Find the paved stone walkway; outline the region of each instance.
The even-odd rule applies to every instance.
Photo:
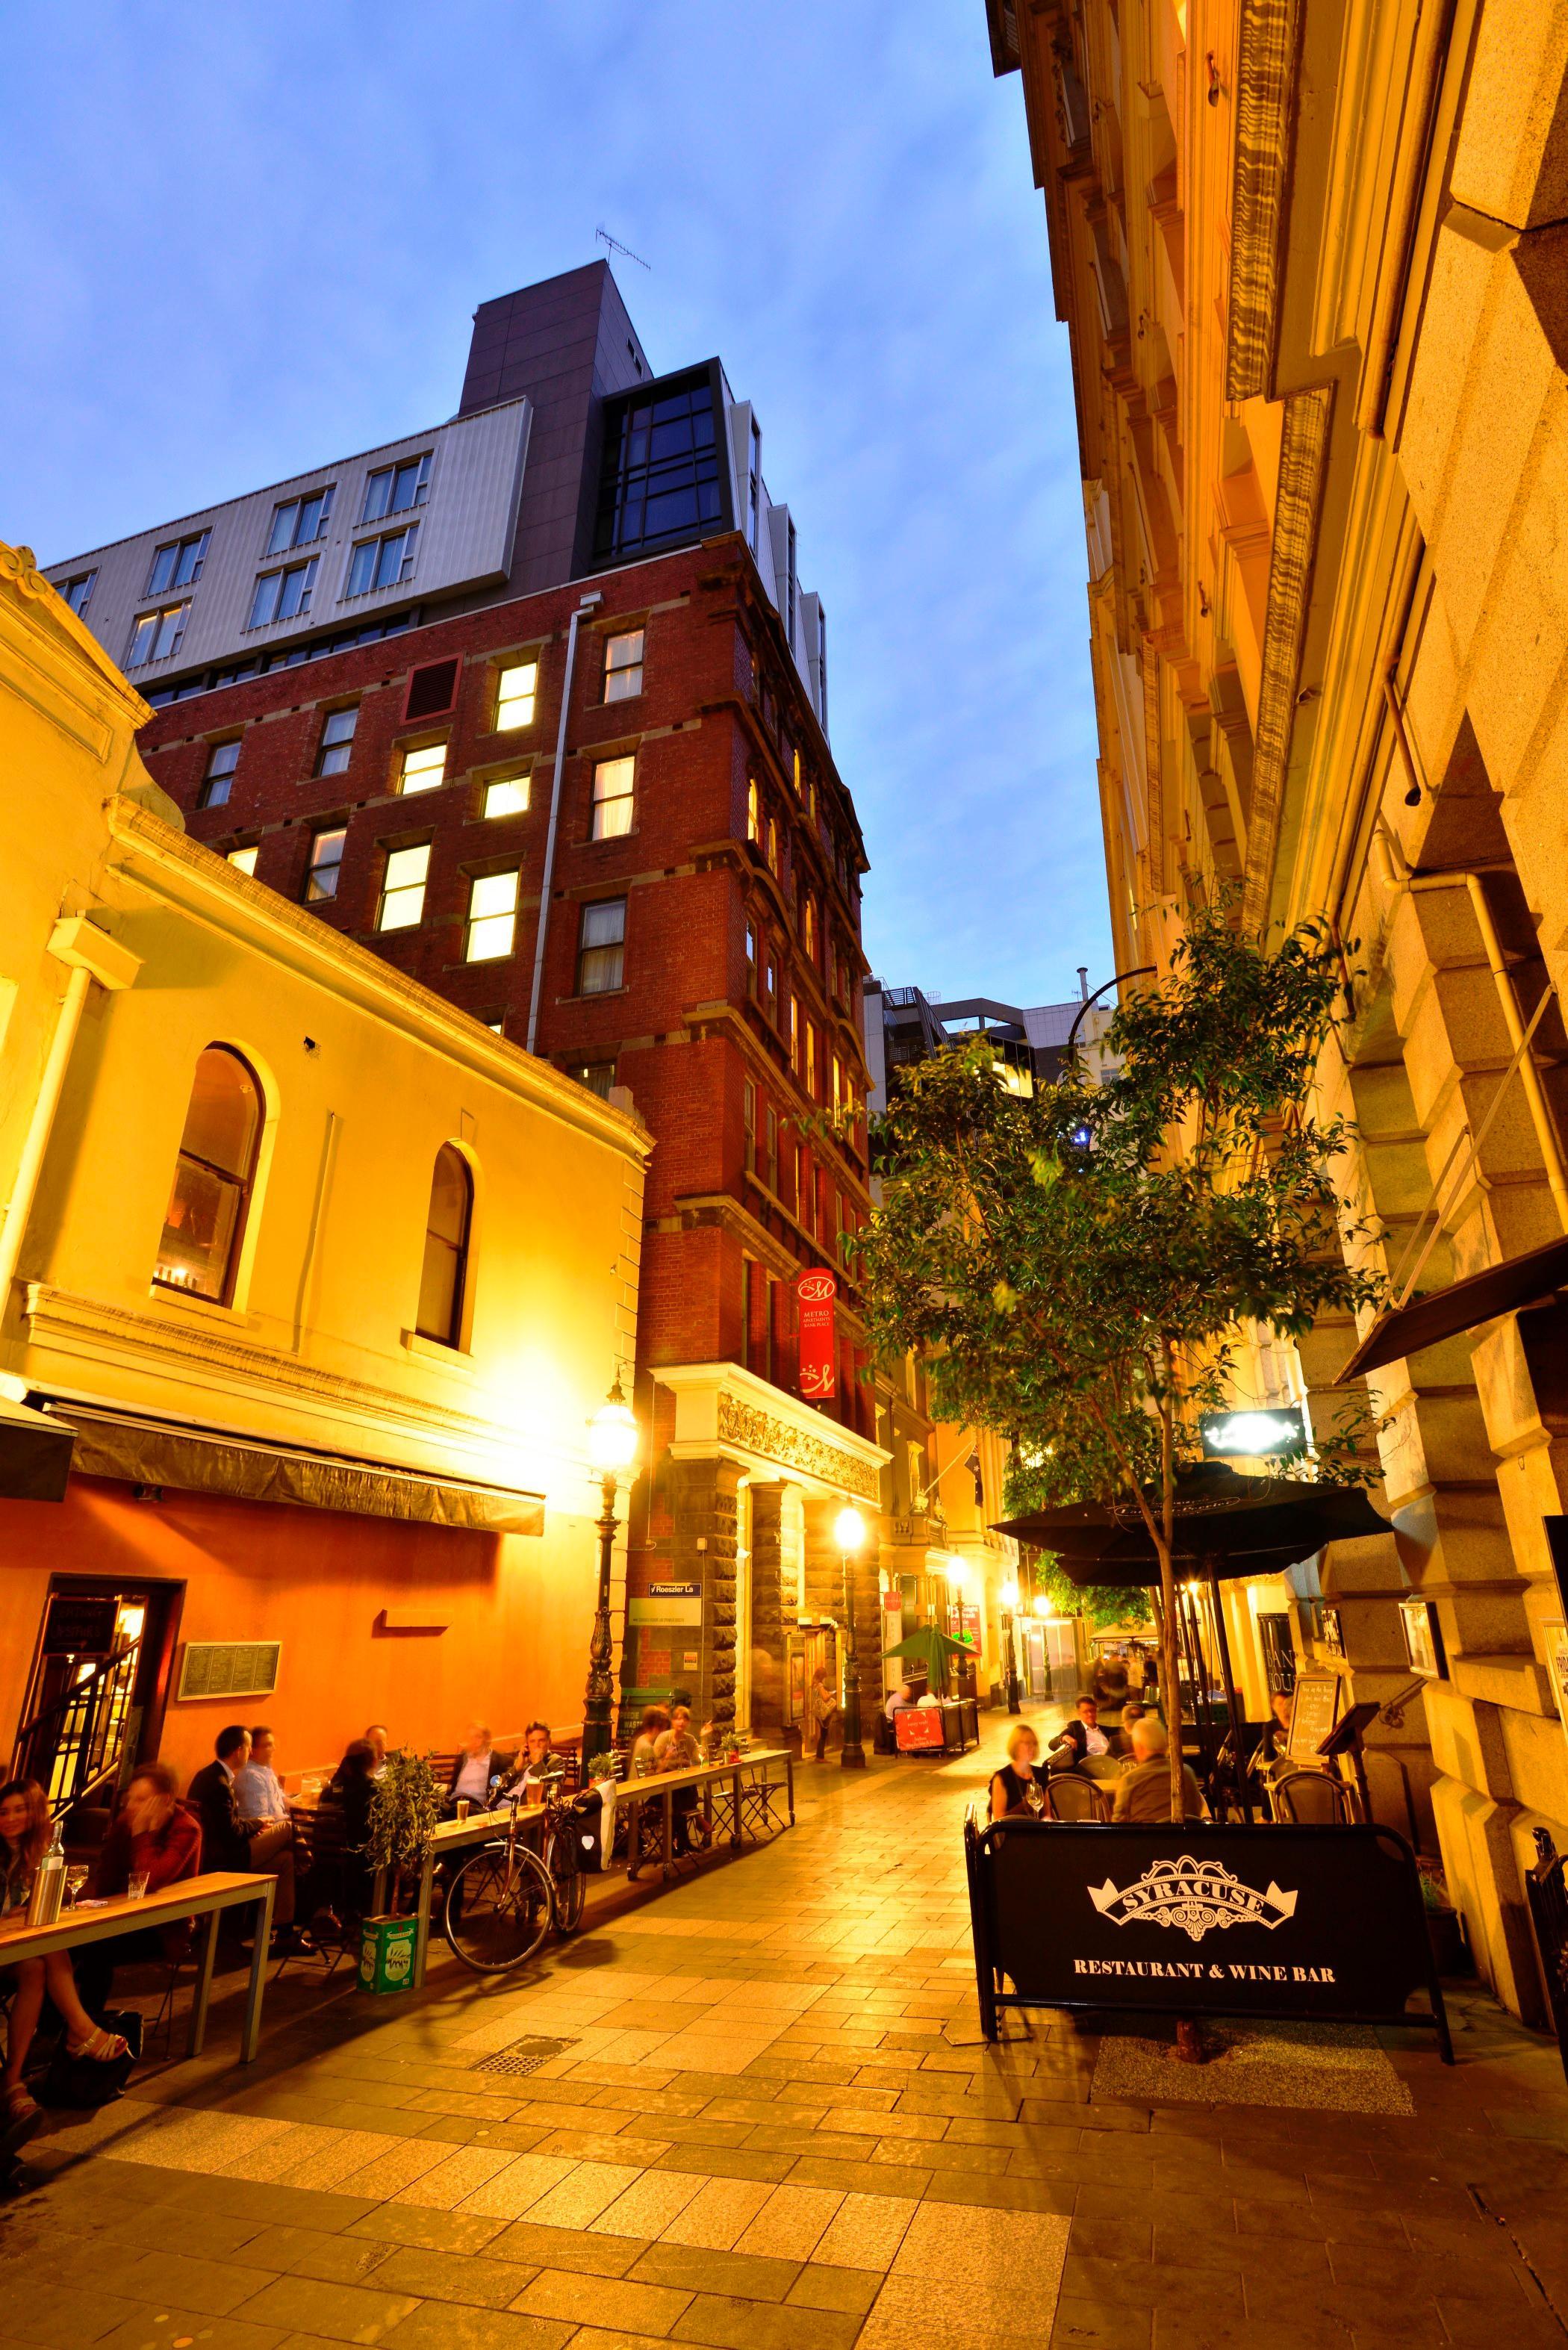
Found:
[[[664,2342],[745,2350],[1214,2349],[1391,2343],[1541,2345],[1568,2343],[1568,2096],[1554,2051],[1473,1995],[1455,2006],[1460,2066],[1446,2073],[1423,2034],[1390,2033],[1344,2060],[1390,2083],[1410,2116],[1096,2095],[1099,2039],[1063,2016],[1033,2016],[1028,2035],[990,2051],[978,2039],[959,1831],[1006,1728],[991,1716],[981,1758],[875,1763],[862,1779],[805,1764],[798,1830],[627,1912],[498,1990],[437,1968],[423,1996],[389,2004],[291,1973],[270,1999],[263,2062],[247,2072],[232,2064],[233,2010],[218,2009],[207,2058],[145,2071],[124,2102],[34,2142],[35,2188],[0,2218],[0,2345],[6,2350],[298,2350],[352,2342],[417,2350],[597,2350]],[[566,2043],[526,2075],[486,2064],[535,2040]]]

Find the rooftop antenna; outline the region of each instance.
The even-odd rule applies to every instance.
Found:
[[[624,255],[647,270],[650,271],[651,265],[611,235],[601,224],[596,230],[596,238],[603,243],[608,251]]]

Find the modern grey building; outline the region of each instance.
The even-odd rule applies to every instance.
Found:
[[[46,567],[46,574],[154,708],[574,579],[588,577],[730,529],[743,531],[824,733],[827,725],[826,620],[819,598],[800,588],[795,527],[787,507],[771,500],[762,472],[762,428],[750,403],[735,400],[718,359],[655,378],[611,275],[602,260],[483,304],[477,310],[459,411],[450,420]]]
[[[1115,1066],[1104,1044],[1114,1009],[1087,1000],[1087,972],[1081,972],[1082,995],[1067,1003],[1026,1008],[978,997],[945,1002],[914,986],[888,988],[877,978],[867,981],[864,997],[870,1108],[874,1114],[887,1108],[889,1080],[898,1068],[983,1035],[993,1048],[998,1067],[1012,1088],[1023,1094],[1058,1078],[1074,1028],[1089,1073],[1100,1083]]]

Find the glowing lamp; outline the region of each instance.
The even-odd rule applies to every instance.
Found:
[[[619,1475],[630,1468],[636,1458],[639,1442],[639,1430],[635,1416],[626,1402],[618,1378],[607,1399],[595,1412],[588,1424],[590,1458],[596,1470],[605,1476]]]
[[[846,1507],[837,1514],[835,1523],[835,1537],[839,1550],[847,1555],[856,1553],[864,1545],[867,1534],[866,1523],[860,1513],[852,1507]]]
[[[1002,1585],[999,1595],[1002,1606],[1010,1612],[1016,1611],[1019,1596],[1019,1587],[1016,1581],[1009,1580]]]

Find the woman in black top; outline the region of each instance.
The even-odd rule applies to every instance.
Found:
[[[990,1792],[990,1816],[993,1822],[1012,1814],[1037,1814],[1043,1809],[1044,1798],[1034,1769],[1039,1754],[1039,1741],[1033,1729],[1023,1722],[1014,1725],[1007,1740],[1008,1763],[992,1777]]]

